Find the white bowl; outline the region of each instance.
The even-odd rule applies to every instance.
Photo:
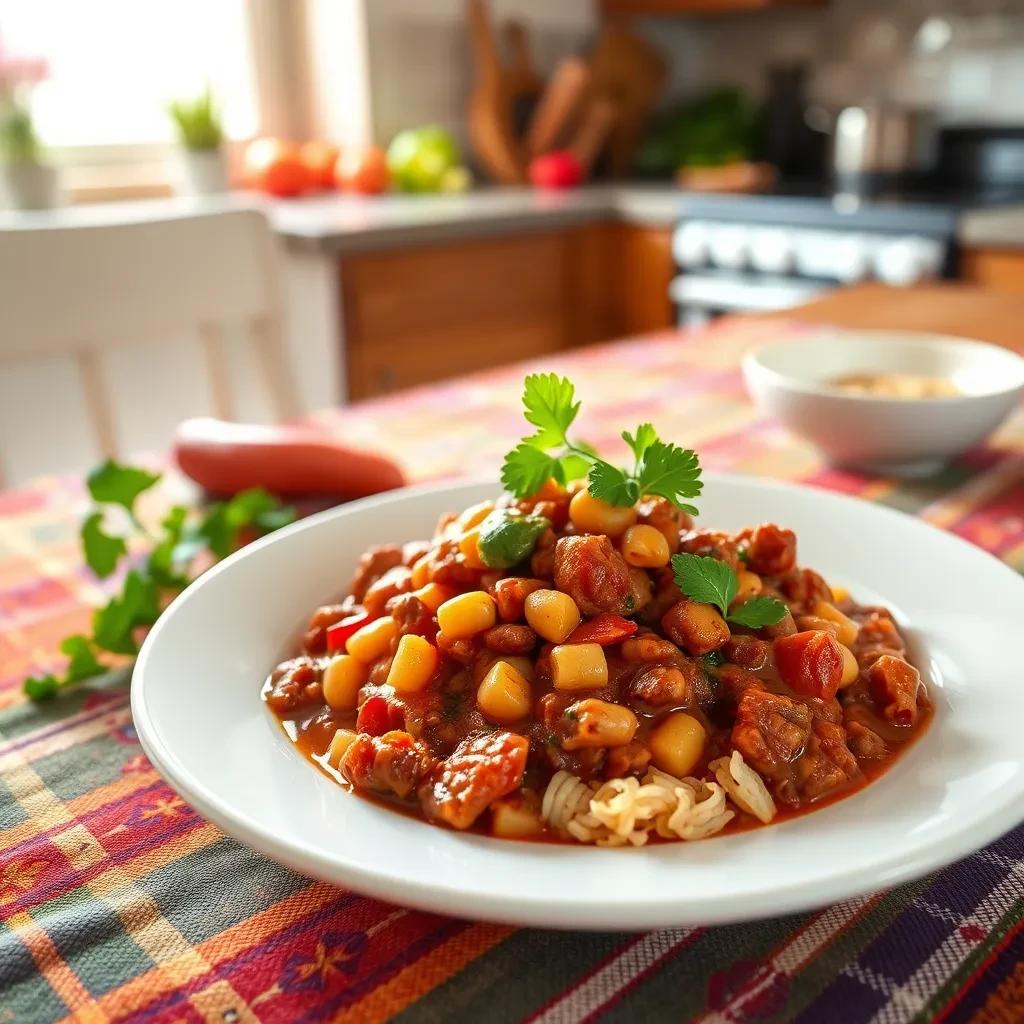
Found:
[[[832,463],[898,475],[917,475],[934,471],[951,458],[981,441],[1007,417],[1024,391],[1024,359],[1009,350],[978,341],[912,332],[826,330],[800,340],[769,345],[748,355],[742,364],[748,389],[759,404],[795,432],[815,444]],[[850,394],[827,384],[839,376],[855,372],[897,373],[950,378],[962,394],[950,398],[900,399]]]
[[[1024,620],[1024,581],[1002,563],[963,540],[891,510],[842,496],[753,479],[706,474],[702,522],[731,531],[769,518],[797,530],[802,564],[814,567],[867,603],[885,601],[903,624],[936,706],[934,719],[923,737],[876,782],[835,804],[766,828],[694,842],[621,850],[514,841],[457,833],[388,810],[347,792],[314,768],[294,748],[259,697],[264,675],[282,657],[312,608],[342,591],[359,556],[368,545],[428,537],[439,514],[494,496],[496,484],[464,484],[399,491],[314,516],[246,548],[206,573],[167,609],[146,640],[132,680],[132,712],[143,747],[156,768],[194,808],[239,840],[301,872],[384,899],[448,914],[555,927],[635,929],[721,922],[794,912],[917,877],[994,840],[1024,815],[1024,758],[1020,739],[1024,708],[1019,663],[1006,648]]]

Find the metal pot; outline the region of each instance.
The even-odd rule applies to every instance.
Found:
[[[927,170],[934,160],[935,138],[934,116],[929,112],[873,103],[843,108],[836,116],[833,127],[832,168],[838,183],[852,184],[872,177],[890,177]]]

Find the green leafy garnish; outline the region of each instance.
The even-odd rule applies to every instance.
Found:
[[[138,651],[139,633],[155,623],[165,605],[213,560],[226,556],[245,540],[247,532],[267,533],[294,520],[296,512],[262,489],[251,489],[209,507],[203,515],[193,517],[185,506],[172,506],[163,519],[155,536],[139,524],[135,511],[136,498],[158,482],[161,476],[108,460],[88,476],[88,489],[97,505],[84,520],[80,533],[85,562],[100,579],[110,577],[125,557],[132,562],[119,591],[93,613],[91,635],[75,634],[60,642],[60,651],[69,659],[63,672],[27,678],[22,686],[25,694],[35,701],[53,698],[62,686],[106,673],[112,667],[101,659],[102,654],[133,655]],[[104,506],[116,506],[126,510],[136,534],[124,537],[106,531]],[[128,556],[143,539],[151,544],[148,554]]]
[[[735,573],[729,565],[712,557],[681,553],[672,557],[671,561],[676,585],[685,596],[697,602],[715,606],[728,621],[754,629],[776,624],[786,615],[788,609],[784,602],[770,596],[762,595],[750,598],[730,611],[730,606],[738,591],[738,581]]]
[[[521,499],[535,494],[550,477],[562,485],[587,473],[589,491],[595,497],[615,506],[630,506],[645,494],[661,496],[693,515],[698,510],[685,499],[698,497],[702,489],[699,461],[694,452],[660,440],[651,423],[641,423],[632,434],[626,430],[622,435],[634,455],[634,466],[631,473],[602,460],[590,445],[569,439],[568,432],[580,409],[571,380],[552,374],[533,374],[525,379],[523,396],[524,416],[538,431],[524,439],[507,455],[502,470],[502,482],[508,491]]]

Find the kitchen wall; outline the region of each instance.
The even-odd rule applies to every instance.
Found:
[[[672,56],[671,94],[684,94],[712,84],[739,82],[758,93],[763,87],[768,67],[798,61],[814,66],[811,88],[815,98],[829,105],[843,105],[879,95],[910,105],[936,108],[946,122],[1024,123],[1024,5],[1018,0],[834,0],[825,7],[774,11],[698,20],[657,18],[640,21],[640,31]]]

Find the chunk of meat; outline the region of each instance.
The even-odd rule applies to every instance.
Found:
[[[332,625],[353,614],[354,603],[350,599],[347,603],[335,604],[322,606],[315,611],[308,624],[302,642],[303,649],[307,654],[316,655],[325,653],[327,649],[327,629]]]
[[[435,643],[438,649],[447,657],[463,665],[470,665],[475,659],[478,649],[473,638],[452,638],[440,631],[435,635]]]
[[[749,569],[761,575],[780,576],[789,572],[794,568],[796,560],[796,537],[792,530],[781,528],[775,524],[765,523],[749,531],[743,531],[738,538],[745,544]]]
[[[680,539],[680,550],[687,553],[703,556],[712,557],[729,565],[735,572],[743,567],[738,552],[738,544],[730,535],[720,531],[696,529],[685,532]]]
[[[684,598],[671,607],[661,619],[662,629],[672,641],[684,648],[692,655],[699,656],[718,650],[730,639],[730,629],[723,618],[712,606]]]
[[[424,745],[404,731],[390,731],[380,736],[361,734],[350,744],[340,763],[340,771],[356,788],[392,793],[404,798],[414,790],[431,769],[433,760]]]
[[[901,658],[890,655],[882,655],[867,669],[866,676],[872,696],[885,718],[901,727],[908,727],[915,724],[917,717],[917,699],[921,680],[917,669]]]
[[[883,758],[888,756],[890,752],[884,741],[876,732],[858,720],[848,720],[845,724],[848,747],[858,760],[870,760]]]
[[[289,714],[311,706],[315,706],[323,702],[322,680],[323,670],[320,660],[305,656],[300,656],[285,662],[278,666],[271,675],[269,688],[266,694],[266,702],[277,714]]]
[[[794,767],[793,783],[800,801],[813,802],[838,787],[859,777],[861,773],[857,760],[847,747],[845,731],[841,726],[815,716],[812,720],[812,732],[805,752],[797,761]]]
[[[498,731],[465,739],[446,759],[436,765],[419,790],[419,797],[426,817],[457,829],[466,829],[496,800],[519,787],[526,762],[529,742],[522,736],[511,732]]]
[[[641,775],[647,770],[652,758],[650,750],[641,742],[634,740],[627,744],[611,748],[608,752],[604,767],[605,778],[609,779],[624,777],[630,775]]]
[[[406,543],[402,546],[403,558],[402,564],[411,568],[421,558],[429,552],[431,546],[428,541],[411,541]]]
[[[680,648],[671,642],[653,633],[645,633],[628,639],[622,644],[621,653],[626,660],[632,662],[659,662],[673,664],[685,658]]]
[[[399,635],[417,635],[433,640],[437,629],[434,612],[412,593],[404,593],[394,597],[388,602],[387,609],[391,616],[398,624]]]
[[[370,548],[361,558],[356,569],[350,589],[352,595],[356,602],[361,603],[370,585],[387,571],[403,563],[403,549],[395,544]]]
[[[536,590],[545,588],[546,584],[543,580],[523,577],[506,577],[497,581],[494,587],[493,595],[496,604],[499,617],[506,622],[519,622],[524,616],[525,601],[528,595]]]
[[[781,578],[778,585],[779,589],[795,614],[809,614],[819,601],[831,602],[832,597],[831,588],[819,574],[809,569],[795,569]]]
[[[874,648],[895,652],[900,656],[905,655],[905,646],[903,638],[889,612],[885,609],[872,609],[861,621],[856,643],[855,653]]]
[[[790,636],[798,632],[798,628],[791,612],[787,610],[784,616],[777,622],[773,625],[762,627],[761,631],[762,635],[770,639],[776,639],[781,637]]]
[[[653,590],[651,578],[645,569],[631,566],[629,570],[630,588],[630,593],[627,599],[627,605],[629,609],[629,614],[633,615],[642,612],[651,602],[653,598]]]
[[[807,706],[796,700],[752,686],[744,692],[737,707],[736,720],[731,733],[732,743],[752,768],[760,774],[764,780],[778,787],[790,782],[793,763],[802,755],[810,738],[812,717]]]
[[[670,553],[675,554],[679,549],[681,534],[691,528],[692,522],[690,516],[664,497],[656,496],[644,496],[637,506],[638,522],[652,526],[661,532],[668,543]]]
[[[665,612],[683,597],[681,592],[676,584],[671,566],[667,566],[661,570],[655,570],[652,575],[653,595],[650,603],[646,605],[639,617],[641,621],[652,626],[656,626]]]
[[[556,534],[551,530],[546,530],[538,540],[530,559],[530,570],[534,578],[549,580],[553,577],[556,553]]]
[[[764,682],[751,672],[735,664],[727,663],[713,670],[713,677],[718,686],[720,694],[733,702],[738,702],[749,688],[764,689]]]
[[[481,571],[467,566],[463,555],[459,549],[457,541],[450,538],[440,540],[426,557],[426,574],[429,582],[434,582],[459,589],[475,589],[480,581]]]
[[[659,664],[643,666],[635,673],[626,686],[626,693],[629,698],[656,707],[672,706],[683,707],[694,707],[708,698],[710,690],[705,675],[692,660],[681,658],[678,664],[666,665]]]
[[[626,640],[634,635],[639,627],[635,622],[610,613],[603,613],[577,626],[566,640],[567,643],[595,643],[601,646],[611,646]]]
[[[538,639],[537,635],[529,626],[520,624],[503,624],[497,625],[486,631],[483,635],[484,644],[490,650],[499,654],[512,655],[522,655],[530,653],[536,645]]]
[[[583,614],[592,616],[604,611],[626,616],[637,609],[629,567],[619,552],[615,550],[607,536],[589,534],[563,537],[557,541],[554,560],[554,580],[557,588],[572,597]]]
[[[771,645],[765,641],[752,636],[744,635],[733,635],[722,649],[727,660],[751,672],[757,672],[763,670],[768,663],[771,656]]]
[[[388,570],[368,587],[363,598],[363,604],[370,616],[376,618],[382,616],[389,601],[401,594],[408,593],[412,588],[411,580],[412,572],[407,566],[397,566]]]

